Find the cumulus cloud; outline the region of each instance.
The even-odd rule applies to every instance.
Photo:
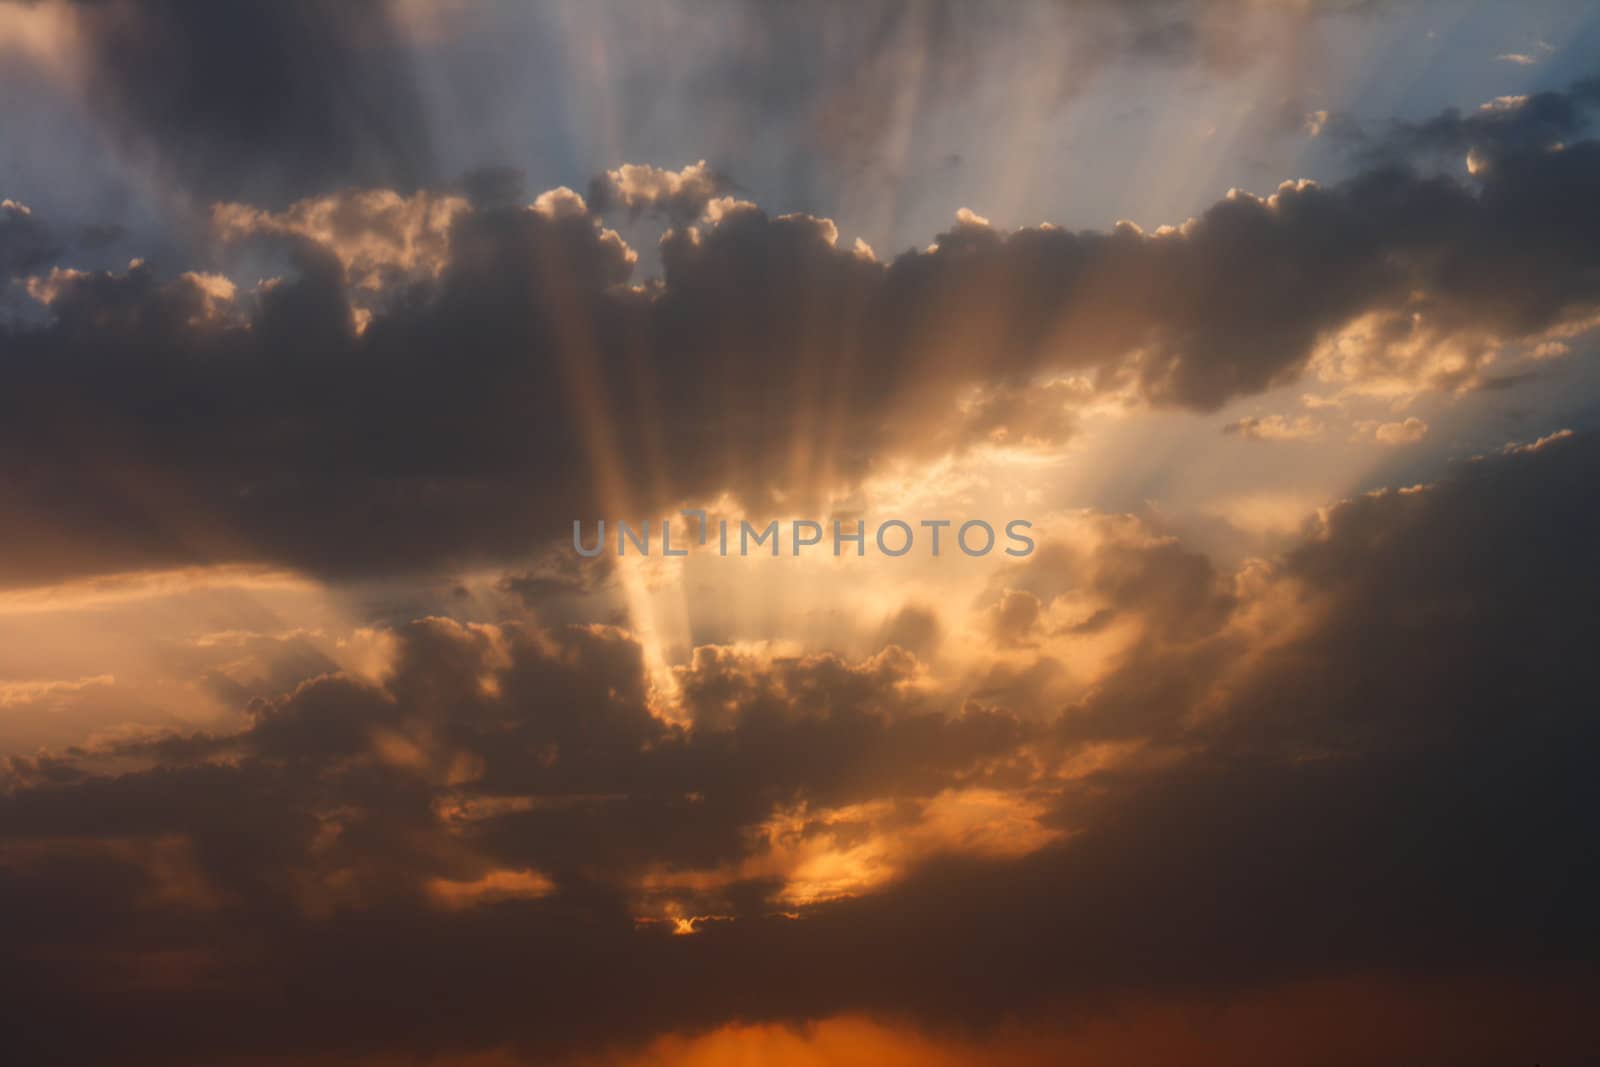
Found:
[[[758,503],[774,490],[803,495],[852,483],[890,456],[936,457],[980,444],[1052,450],[1071,436],[1077,404],[1108,392],[1201,411],[1292,379],[1311,364],[1322,378],[1399,397],[1425,388],[1472,389],[1502,346],[1592,319],[1596,215],[1588,193],[1600,147],[1581,141],[1560,152],[1508,157],[1473,190],[1450,180],[1381,170],[1332,187],[1292,182],[1266,198],[1234,193],[1179,229],[1071,232],[1048,226],[1004,232],[969,212],[927,249],[880,262],[840,246],[830,221],[731,203],[712,221],[673,229],[661,244],[662,278],[638,285],[632,251],[571,191],[543,193],[532,206],[478,207],[445,195],[350,192],[270,212],[234,205],[217,209],[222,231],[288,240],[291,271],[246,296],[200,273],[164,278],[152,268],[54,275],[38,290],[53,320],[47,327],[7,327],[6,434],[46,460],[18,473],[7,514],[53,535],[18,537],[6,567],[52,570],[190,558],[274,559],[328,571],[397,569],[519,552],[547,533],[538,516],[599,513],[593,490],[617,456],[655,454],[659,476],[615,487],[640,510],[728,492]],[[142,497],[157,483],[175,485],[204,518],[169,513],[158,530]],[[124,472],[113,488],[89,464],[54,472],[48,459],[87,449]],[[391,536],[367,546],[356,533],[381,513]],[[812,465],[794,468],[795,443],[811,435]]]
[[[450,225],[456,215],[467,209],[468,201],[462,197],[419,192],[407,198],[387,189],[354,189],[296,202],[281,212],[270,212],[239,203],[218,203],[211,208],[212,226],[222,241],[237,241],[259,236],[303,240],[332,251],[346,270],[346,285],[354,291],[377,290],[409,278],[435,276],[446,266]]]
[[[701,217],[709,204],[732,189],[731,180],[713,171],[702,159],[676,172],[648,165],[625,164],[593,179],[589,187],[588,201],[596,212],[603,215],[615,209],[637,216],[643,214],[658,215],[678,224],[690,223]]]
[[[1402,421],[1387,422],[1376,425],[1373,431],[1375,439],[1381,444],[1390,445],[1402,445],[1413,444],[1421,440],[1428,433],[1429,427],[1425,421],[1415,416],[1410,416]]]
[[[1562,89],[1496,97],[1467,113],[1453,108],[1419,122],[1395,121],[1378,130],[1366,130],[1345,117],[1336,117],[1346,126],[1346,138],[1358,146],[1358,157],[1368,163],[1414,162],[1440,166],[1457,173],[1464,164],[1474,174],[1480,173],[1500,157],[1557,149],[1590,130],[1594,109],[1600,105],[1600,79],[1590,77]]]

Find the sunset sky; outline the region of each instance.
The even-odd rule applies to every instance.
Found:
[[[1070,0],[865,2],[394,0],[0,0],[0,1055],[6,1062],[229,1067],[1043,1067],[1048,1066],[1600,1063],[1600,718],[1600,4],[1570,0]],[[778,520],[781,552],[719,553],[715,527]],[[1001,533],[992,553],[956,551],[955,529],[979,519]],[[878,551],[872,531],[895,518],[917,531],[905,556]],[[616,550],[616,522],[653,527],[649,555]],[[865,551],[832,552],[833,522],[866,528]],[[609,536],[599,556],[574,551],[573,521]],[[827,531],[819,549],[790,551],[797,520]],[[1032,553],[1006,554],[1010,521],[1031,522]],[[950,521],[934,556],[923,521]]]

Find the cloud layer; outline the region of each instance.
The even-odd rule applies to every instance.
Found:
[[[249,2],[223,12],[172,3],[0,1],[0,79],[8,99],[0,204],[0,979],[7,1061],[185,1065],[869,1064],[1577,1062],[1594,1054],[1595,718],[1600,459],[1591,332],[1600,319],[1600,141],[1588,139],[1598,91],[1572,67],[1589,25],[1580,14],[1455,13],[1426,3],[1193,1],[808,6]],[[574,554],[572,525],[677,517],[682,507],[732,522],[1029,519],[1036,552],[930,556]],[[1375,43],[1441,57],[1393,91]],[[1374,124],[1346,110],[1388,99],[1407,119]],[[1277,180],[1322,156],[1324,180]],[[1227,185],[1269,171],[1259,196]]]
[[[343,1050],[555,1049],[736,1017],[783,1021],[869,1009],[936,1022],[983,1020],[1171,988],[1246,989],[1291,976],[1413,972],[1462,977],[1531,964],[1559,976],[1594,952],[1592,866],[1584,858],[1597,798],[1582,755],[1596,742],[1583,699],[1599,683],[1581,646],[1594,627],[1593,439],[1567,438],[1475,462],[1441,485],[1364,496],[1337,506],[1270,570],[1231,580],[1168,545],[1107,542],[1089,573],[1112,604],[1149,622],[1103,685],[1055,714],[961,704],[961,693],[907,689],[917,658],[893,645],[864,662],[702,648],[681,674],[693,724],[671,727],[650,712],[639,646],[623,630],[414,623],[398,632],[399,655],[381,684],[330,675],[253,706],[247,731],[135,743],[149,769],[102,777],[89,757],[14,765],[0,816],[7,842],[6,919],[15,948],[9,997],[34,1020],[33,1037],[91,1059],[107,1034],[125,1059],[140,1047],[164,1062],[316,1047],[336,1036]],[[1068,572],[1044,559],[1010,580],[1052,602],[1076,587]]]
[[[862,248],[843,248],[830,221],[802,215],[770,216],[746,202],[702,199],[670,210],[710,212],[661,238],[659,278],[641,278],[634,253],[577,194],[553,190],[531,206],[486,206],[449,194],[356,191],[300,203],[280,214],[224,204],[213,215],[219,241],[282,260],[286,273],[246,291],[215,273],[42,271],[41,223],[10,208],[6,254],[39,270],[24,284],[49,320],[6,326],[4,375],[9,573],[41,575],[176,562],[272,559],[326,573],[389,571],[513,555],[561,534],[549,518],[664,509],[730,492],[758,509],[780,493],[820,503],[901,455],[931,459],[986,445],[1047,446],[1071,436],[1073,409],[1097,398],[1204,411],[1295,379],[1312,363],[1321,377],[1356,387],[1373,380],[1415,391],[1484,385],[1495,354],[1569,335],[1593,317],[1600,224],[1591,196],[1600,145],[1582,142],[1502,157],[1471,184],[1385,169],[1337,185],[1287,184],[1265,199],[1236,193],[1177,229],[1071,232],[1047,226],[1003,233],[967,211],[928,248],[881,261]]]

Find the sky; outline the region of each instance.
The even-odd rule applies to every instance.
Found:
[[[687,2],[0,0],[0,936],[7,1061],[265,1067],[1259,1064],[1594,1062],[1600,881],[1595,775],[1600,511],[1600,4],[1567,0],[1132,0]],[[741,554],[740,531],[773,523],[779,537]]]

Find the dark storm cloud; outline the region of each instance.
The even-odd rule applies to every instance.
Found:
[[[181,970],[191,963],[216,980],[219,995],[236,996],[305,965],[338,970],[371,997],[375,1023],[415,980],[349,958],[352,917],[387,916],[406,970],[423,954],[454,973],[460,996],[479,1005],[422,1040],[429,1047],[461,1048],[459,1025],[473,1018],[498,1029],[510,962],[488,947],[509,935],[550,955],[518,983],[533,999],[536,1030],[504,1036],[556,1048],[582,1035],[645,1033],[667,1019],[643,1008],[621,1019],[587,1009],[612,968],[592,952],[644,953],[650,974],[617,975],[641,994],[677,957],[654,932],[633,930],[638,900],[626,880],[652,863],[709,864],[745,853],[748,826],[799,794],[821,803],[845,803],[896,791],[936,789],[973,764],[1016,747],[1022,727],[1005,715],[975,711],[949,719],[885,705],[900,666],[851,668],[829,657],[773,664],[770,676],[722,660],[694,665],[696,687],[734,671],[754,686],[740,722],[688,732],[666,726],[645,711],[640,649],[627,636],[600,628],[490,633],[435,621],[408,626],[393,676],[380,687],[327,677],[253,709],[254,725],[240,737],[176,739],[126,748],[162,758],[164,768],[60,791],[48,763],[26,768],[40,783],[0,801],[8,930],[46,924],[5,975],[45,980],[41,998],[58,1009],[89,1008],[95,996],[47,960],[55,949],[90,950],[115,976],[140,937],[152,936]],[[489,867],[537,865],[561,884],[555,912],[539,915],[499,906],[453,919],[428,899],[428,884],[439,877],[468,882]],[[274,1007],[294,1014],[278,1037],[251,1029],[248,1042],[263,1050],[317,1049],[323,991],[307,986],[308,1002]],[[137,1057],[144,1010],[165,1014],[161,977],[129,975],[127,1030],[104,1043]],[[161,1043],[164,1055],[224,1055],[232,1043],[205,1024]],[[60,923],[93,898],[149,931],[96,920],[69,936]],[[91,1059],[96,1045],[53,1034],[44,1016],[30,1035]],[[389,1040],[360,1023],[350,1045],[384,1049]],[[259,917],[250,934],[226,918],[237,906]],[[769,887],[757,884],[736,893],[754,908]],[[266,958],[246,948],[258,935],[278,944]],[[199,811],[190,802],[198,788],[214,797]],[[488,950],[477,965],[461,970],[468,956]],[[108,819],[98,808],[127,803]],[[469,776],[468,794],[451,783]],[[578,1025],[551,1027],[563,1015]]]
[[[638,511],[729,490],[760,506],[776,491],[804,494],[854,480],[885,455],[940,455],[982,442],[1057,443],[1071,431],[1070,407],[1096,390],[1127,389],[1152,403],[1205,410],[1295,378],[1321,338],[1364,315],[1385,344],[1535,335],[1594,305],[1600,215],[1590,191],[1600,177],[1600,142],[1577,142],[1560,151],[1505,156],[1474,185],[1383,169],[1335,186],[1286,185],[1268,199],[1234,194],[1179,230],[1149,234],[1036,228],[1004,233],[967,214],[930,249],[883,263],[836,245],[832,224],[805,216],[770,217],[750,205],[725,206],[714,225],[672,230],[661,242],[661,282],[631,287],[633,254],[570,193],[547,194],[536,209],[480,207],[426,215],[439,230],[425,241],[396,229],[412,217],[383,196],[336,203],[330,230],[256,227],[294,266],[289,277],[235,298],[208,275],[64,274],[37,288],[55,319],[47,329],[7,328],[1,370],[8,557],[2,569],[14,578],[196,559],[272,559],[331,573],[386,571],[523,552],[566,536],[570,517],[607,513],[594,488],[609,476]],[[439,260],[359,270],[339,258],[382,246]],[[811,441],[822,466],[797,473],[792,460],[796,441]],[[372,317],[358,332],[352,299]]]
[[[1234,991],[1285,980],[1352,974],[1471,975],[1489,969],[1566,981],[1600,946],[1590,903],[1600,885],[1591,845],[1600,798],[1587,761],[1599,739],[1593,717],[1597,502],[1588,485],[1600,457],[1595,439],[1565,437],[1470,464],[1435,487],[1365,496],[1337,506],[1273,571],[1304,613],[1288,639],[1234,649],[1228,672],[1186,673],[1183,655],[1237,618],[1200,560],[1161,546],[1108,567],[1104,580],[1118,605],[1179,621],[1118,673],[1174,675],[1155,743],[1181,742],[1187,756],[1097,773],[1065,787],[1052,818],[1075,835],[1020,859],[930,858],[890,888],[777,919],[760,876],[717,891],[725,921],[684,939],[636,928],[628,876],[662,860],[704,866],[749,853],[747,827],[795,796],[830,806],[889,796],[904,805],[986,767],[989,785],[1025,784],[992,769],[1051,738],[1001,712],[919,710],[895,695],[909,657],[894,650],[852,666],[829,657],[741,662],[746,653],[708,649],[685,671],[694,700],[723,710],[692,728],[668,726],[646,712],[642,653],[626,634],[601,627],[491,629],[428,620],[403,628],[395,673],[379,686],[331,676],[256,706],[245,734],[144,745],[164,762],[150,771],[96,778],[31,760],[0,804],[8,1003],[30,1021],[7,1036],[17,1052],[90,1062],[225,1062],[231,1055],[519,1047],[531,1053],[718,1022],[881,1011],[948,1026],[1037,1012],[1092,1012],[1108,995],[1180,988]],[[429,881],[527,867],[550,873],[553,893],[453,911],[428,898]],[[1050,730],[1065,744],[1095,708],[1070,707]],[[1119,702],[1129,691],[1118,677],[1093,701]],[[1158,592],[1176,574],[1194,595]],[[532,796],[539,803],[497,807],[493,798]]]
[[[226,5],[120,0],[87,0],[71,5],[91,95],[127,148],[163,160],[186,190],[208,198],[253,199],[273,204],[352,182],[409,187],[430,177],[427,131],[410,61],[386,0],[258,0]]]

